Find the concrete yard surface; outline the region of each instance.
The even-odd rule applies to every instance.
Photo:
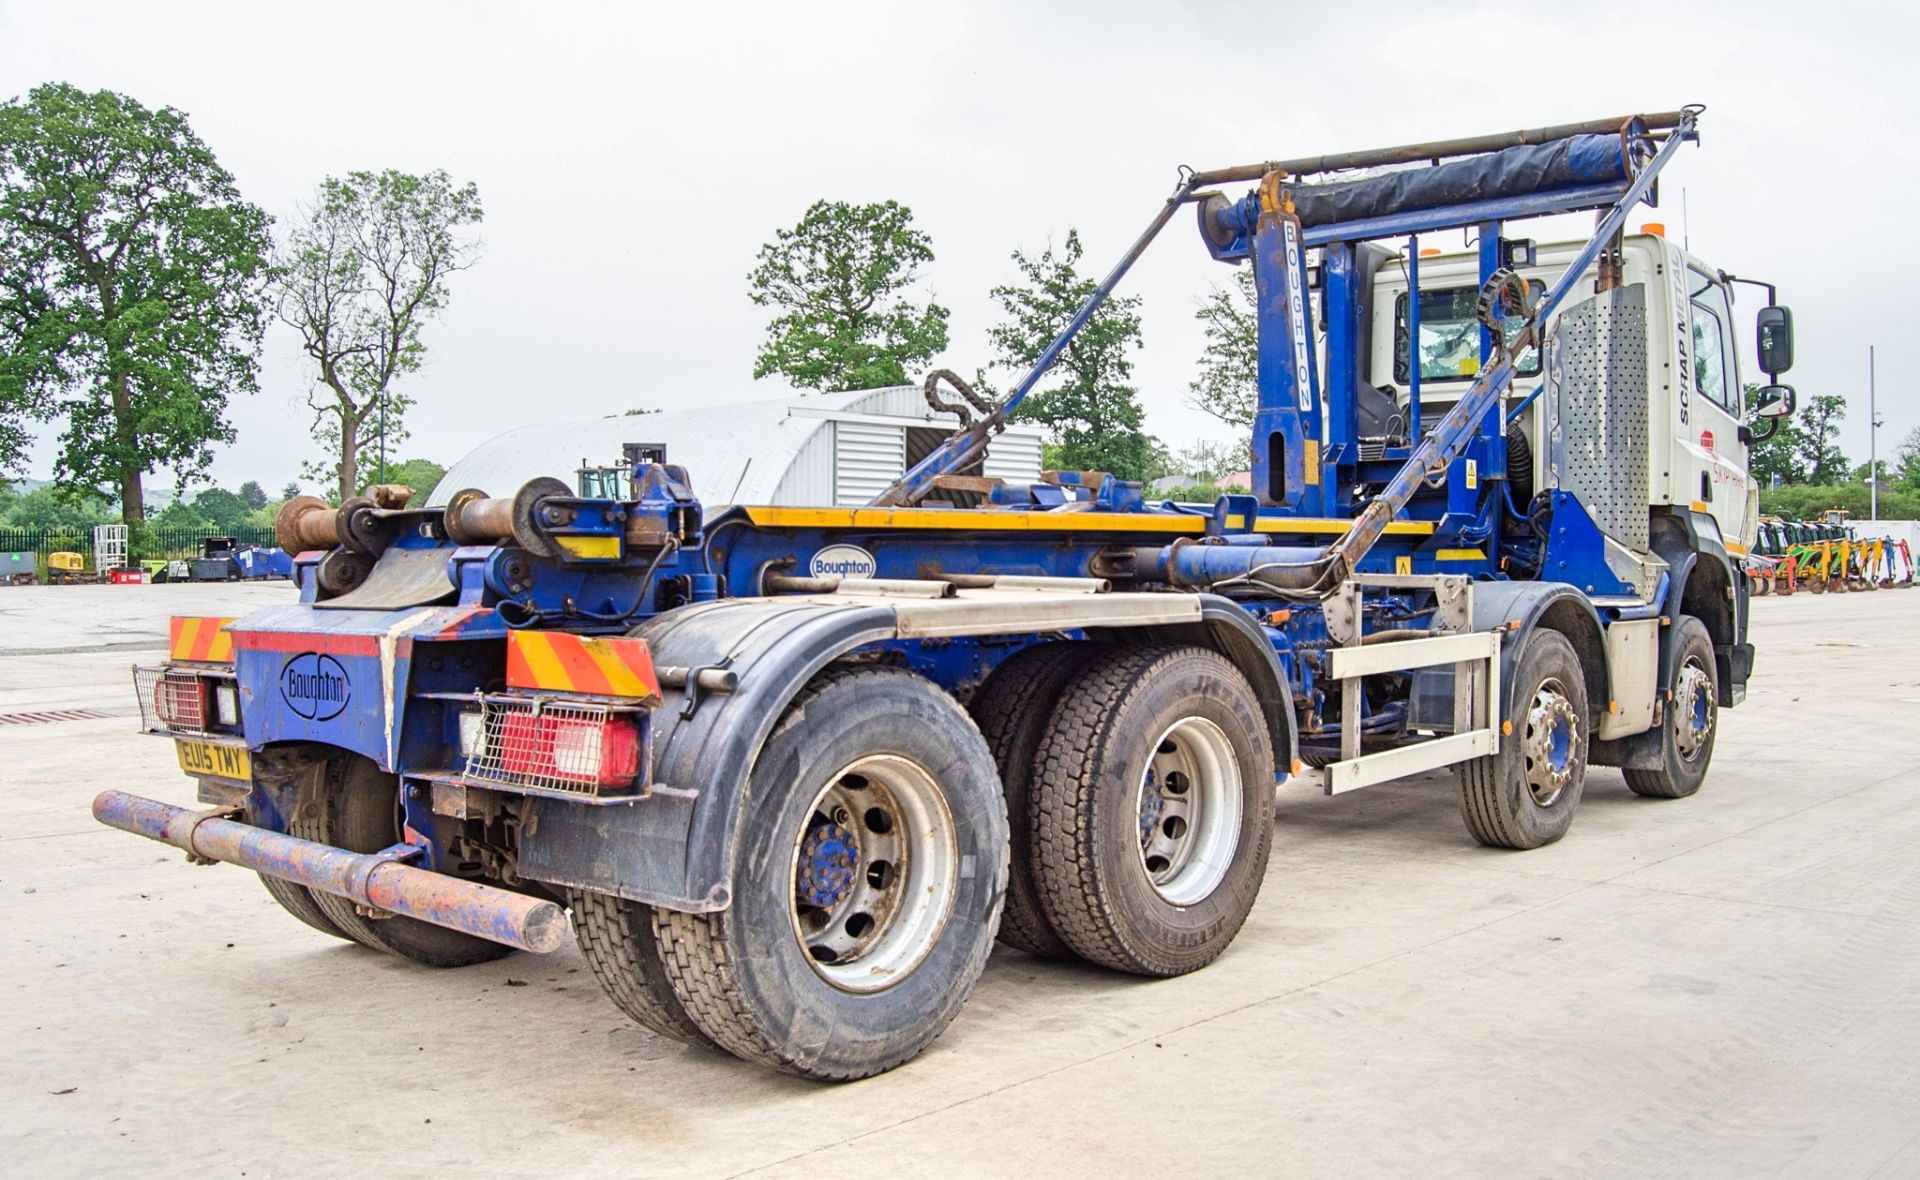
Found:
[[[638,1031],[603,997],[575,950],[451,971],[420,968],[317,934],[277,909],[254,877],[94,824],[87,805],[105,786],[191,803],[169,742],[138,736],[128,665],[162,657],[168,613],[229,614],[288,598],[284,585],[0,589],[0,712],[98,709],[105,718],[0,725],[0,877],[9,944],[0,972],[0,1172],[22,1176],[712,1176],[923,1175],[1920,1176],[1920,590],[1755,600],[1758,665],[1747,703],[1724,713],[1712,775],[1694,799],[1641,800],[1610,770],[1594,770],[1569,837],[1532,853],[1480,849],[1460,824],[1452,777],[1441,774],[1330,799],[1282,787],[1272,863],[1254,917],[1221,961],[1189,977],[1155,982],[998,951],[965,1012],[924,1057],[892,1073],[844,1087],[804,1082]]]

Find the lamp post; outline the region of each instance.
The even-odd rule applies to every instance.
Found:
[[[1868,469],[1868,478],[1870,489],[1870,516],[1873,521],[1878,521],[1877,434],[1877,429],[1881,422],[1877,414],[1875,371],[1875,346],[1869,345],[1869,409],[1870,451]]]

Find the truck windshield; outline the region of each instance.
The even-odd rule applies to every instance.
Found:
[[[1478,287],[1423,289],[1420,294],[1420,331],[1421,381],[1468,380],[1479,372],[1480,363],[1478,322],[1475,313]],[[1396,300],[1394,382],[1405,385],[1411,380],[1408,350],[1408,295],[1403,291]],[[1529,350],[1521,359],[1516,371],[1522,377],[1539,373],[1538,353]],[[1534,279],[1528,283],[1536,301],[1545,292],[1544,284]],[[1517,331],[1523,321],[1520,317],[1507,317],[1508,332]]]

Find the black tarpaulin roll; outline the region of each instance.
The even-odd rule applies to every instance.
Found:
[[[1292,192],[1302,226],[1312,227],[1493,198],[1512,197],[1628,180],[1618,136],[1582,135],[1545,144],[1514,147],[1481,156],[1345,182],[1295,185]]]

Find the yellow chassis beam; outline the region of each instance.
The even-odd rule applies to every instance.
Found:
[[[801,508],[758,506],[743,509],[755,525],[795,528],[1074,532],[1203,534],[1206,529],[1206,517],[1142,513],[1008,511],[961,509],[902,508]],[[1344,535],[1354,522],[1335,518],[1262,518],[1255,521],[1254,532],[1277,535]],[[1388,535],[1429,536],[1435,531],[1432,522],[1396,521],[1384,526]],[[1229,518],[1230,528],[1241,522]]]

